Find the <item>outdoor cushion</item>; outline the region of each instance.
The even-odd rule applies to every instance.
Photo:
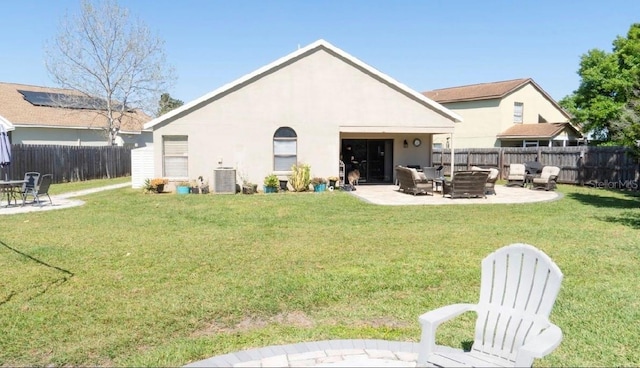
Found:
[[[414,180],[418,181],[422,181],[427,180],[426,175],[425,177],[424,173],[419,172],[414,168],[408,168],[408,169],[411,173]]]

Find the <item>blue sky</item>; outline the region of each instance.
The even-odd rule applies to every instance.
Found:
[[[324,39],[373,67],[420,92],[432,89],[527,77],[531,77],[557,101],[577,88],[580,79],[576,73],[581,55],[594,48],[611,51],[611,44],[617,35],[624,36],[633,22],[640,22],[640,0],[614,1],[589,0],[579,1],[483,1],[373,0],[309,1],[135,0],[119,0],[119,4],[139,17],[166,42],[168,62],[175,67],[178,79],[169,94],[186,102],[192,100],[319,39]],[[80,0],[3,0],[0,16],[0,81],[55,87],[44,66],[44,43],[55,36],[59,22],[66,12],[78,13]]]

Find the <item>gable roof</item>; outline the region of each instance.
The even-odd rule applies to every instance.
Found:
[[[303,48],[301,48],[251,73],[246,75],[180,107],[152,120],[144,125],[144,129],[149,129],[178,115],[182,114],[222,95],[240,87],[273,71],[297,59],[312,53],[320,49],[325,49],[331,53],[335,54],[367,72],[404,92],[439,113],[457,122],[463,121],[461,117],[443,106],[420,93],[415,91],[385,74],[379,71],[324,40],[321,39]]]
[[[582,137],[581,133],[573,127],[570,123],[566,122],[567,123],[548,123],[526,124],[515,124],[497,135],[498,138],[509,138],[513,139],[522,138],[537,138],[550,139],[556,136],[565,130],[569,130],[578,137]]]
[[[532,79],[524,78],[505,81],[485,83],[461,86],[439,89],[423,92],[424,95],[440,103],[481,100],[502,98],[511,92],[519,88]]]
[[[570,120],[571,116],[547,93],[536,83],[530,78],[521,78],[512,80],[484,83],[439,89],[423,92],[425,96],[441,104],[457,102],[472,101],[495,99],[500,99],[530,83],[536,89],[551,103],[559,110]]]
[[[96,129],[103,129],[108,126],[106,117],[94,110],[86,109],[73,109],[50,106],[40,106],[30,103],[20,91],[38,92],[79,96],[78,92],[71,90],[65,89],[0,82],[0,115],[17,127],[41,127],[83,129],[91,128]],[[123,118],[120,129],[124,133],[139,133],[143,128],[144,123],[152,119],[147,115],[137,110]]]

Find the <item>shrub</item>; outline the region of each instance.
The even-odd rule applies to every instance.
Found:
[[[292,173],[289,177],[289,182],[293,188],[295,192],[306,191],[309,189],[310,181],[310,165],[306,164],[296,164],[292,166]]]

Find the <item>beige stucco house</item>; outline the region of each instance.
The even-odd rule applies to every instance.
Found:
[[[424,92],[425,96],[439,103],[463,117],[464,121],[456,126],[455,142],[451,142],[448,136],[439,135],[434,137],[434,148],[447,148],[453,145],[457,148],[524,147],[547,146],[574,146],[580,142],[582,135],[570,122],[571,116],[537,84],[530,78],[512,80],[440,89]]]
[[[338,176],[341,151],[348,145],[352,145],[361,173],[361,182],[390,183],[394,180],[394,165],[401,164],[430,165],[433,133],[453,134],[454,124],[462,119],[455,113],[323,40],[319,40],[145,124],[144,128],[153,130],[153,171],[155,176],[169,178],[172,182],[200,177],[213,182],[217,168],[227,167],[236,170],[238,184],[244,180],[261,185],[265,176],[274,173],[284,179],[291,173],[291,166],[297,162],[311,165],[311,175],[321,177]]]
[[[60,145],[89,146],[103,146],[107,144],[106,129],[108,125],[105,116],[98,111],[78,106],[61,107],[61,96],[74,96],[78,94],[71,90],[29,85],[10,83],[0,83],[0,121],[9,132],[11,144]],[[133,111],[123,119],[115,143],[121,146],[142,147],[150,144],[152,137],[151,132],[142,130],[143,124],[152,119],[141,111]]]

